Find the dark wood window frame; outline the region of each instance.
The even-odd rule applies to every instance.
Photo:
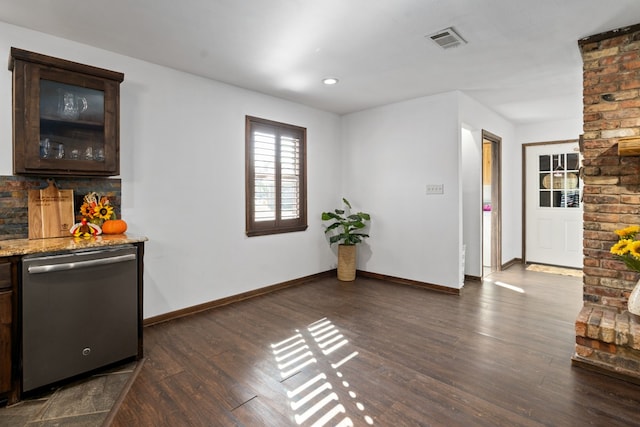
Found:
[[[246,116],[245,137],[245,155],[246,233],[248,237],[263,235],[302,231],[307,229],[306,166],[306,128],[250,116]],[[273,173],[260,173],[260,160],[256,160],[256,139],[262,136],[268,139],[267,145],[273,145],[269,149],[269,153],[273,158],[272,165]],[[260,174],[264,181],[273,181],[266,193],[257,190],[257,183],[261,182]],[[292,191],[296,196],[291,198]],[[286,173],[293,169],[294,173]],[[262,197],[255,196],[263,193]]]

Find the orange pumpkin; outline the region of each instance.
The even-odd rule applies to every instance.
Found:
[[[127,224],[124,220],[120,219],[113,220],[107,220],[103,223],[102,228],[102,232],[105,234],[120,234],[124,233],[127,229]]]

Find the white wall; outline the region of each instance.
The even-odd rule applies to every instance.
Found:
[[[358,268],[371,272],[457,288],[461,286],[459,278],[460,223],[459,170],[459,149],[458,102],[456,93],[448,93],[389,105],[343,116],[344,163],[342,173],[344,178],[343,193],[356,208],[372,214],[371,237],[364,245],[359,247]],[[426,184],[444,184],[444,195],[427,195],[425,191]]]
[[[573,119],[557,121],[538,123],[525,125],[521,125],[516,128],[516,140],[519,146],[526,143],[547,142],[569,140],[576,140],[583,132],[583,122],[582,111],[576,111],[576,117]]]
[[[482,130],[473,131],[464,126],[461,130],[462,163],[463,225],[463,243],[465,247],[465,274],[476,277],[482,277],[482,257],[483,235],[482,228],[483,214],[481,207],[483,194],[482,181]]]
[[[145,260],[145,287],[144,316],[149,317],[327,270],[335,266],[335,257],[325,241],[319,213],[333,206],[338,199],[335,189],[340,188],[340,170],[335,167],[340,151],[340,117],[331,114],[84,45],[0,23],[0,58],[8,58],[11,46],[122,72],[126,75],[121,88],[121,154],[122,212],[132,234],[148,236]],[[308,198],[309,228],[304,232],[249,238],[244,235],[244,116],[252,115],[306,127],[308,136]],[[12,175],[11,90],[11,71],[0,72],[0,175]]]

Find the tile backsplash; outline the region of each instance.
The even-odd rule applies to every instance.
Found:
[[[48,187],[48,178],[42,177],[0,176],[0,240],[28,238],[28,190],[41,189]],[[74,212],[78,213],[80,205],[85,194],[93,191],[101,195],[107,196],[116,213],[117,218],[121,218],[121,179],[115,178],[61,178],[52,178],[59,189],[72,189],[74,193]]]

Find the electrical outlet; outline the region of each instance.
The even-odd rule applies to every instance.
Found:
[[[444,194],[444,184],[427,184],[426,187],[426,194],[429,195],[440,194]]]

